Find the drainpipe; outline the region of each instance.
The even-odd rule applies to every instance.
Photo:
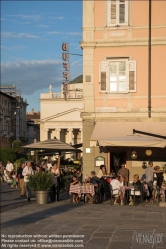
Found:
[[[148,117],[151,118],[151,8],[152,0],[149,0],[149,34],[148,49]]]

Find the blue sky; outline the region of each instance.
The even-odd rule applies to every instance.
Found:
[[[53,87],[53,92],[60,92],[60,87],[63,82],[62,72],[64,71],[62,65],[62,43],[65,42],[69,43],[69,47],[70,53],[78,54],[82,54],[82,50],[78,42],[82,41],[82,1],[55,1],[1,1],[1,83],[6,84],[11,84],[15,83],[18,90],[18,83],[20,79],[20,85],[21,95],[26,98],[29,105],[26,111],[30,111],[33,107],[36,111],[40,111],[40,105],[38,100],[41,92],[48,92],[49,86],[51,83]],[[82,56],[78,56],[70,55],[70,80],[72,80],[79,75],[82,74]]]

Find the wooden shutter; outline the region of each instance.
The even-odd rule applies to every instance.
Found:
[[[136,61],[129,61],[129,92],[136,92]]]
[[[106,74],[107,68],[107,63],[106,61],[102,61],[101,63],[100,61],[100,64],[99,75],[100,73],[99,78],[99,91],[102,92],[106,92],[107,90]]]

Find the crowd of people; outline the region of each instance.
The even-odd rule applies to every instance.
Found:
[[[39,172],[53,173],[55,177],[55,183],[52,188],[51,190],[55,195],[55,188],[59,186],[60,180],[60,170],[59,170],[56,162],[54,163],[48,162],[44,162],[40,164],[35,164],[35,162],[29,162],[31,161],[21,163],[20,167],[18,167],[17,172],[15,171],[12,163],[8,160],[5,168],[4,166],[3,166],[1,161],[0,164],[0,173],[1,181],[6,183],[10,185],[10,188],[20,188],[20,198],[27,197],[29,204],[31,201],[31,190],[27,184],[29,176]]]
[[[119,204],[118,202],[120,199],[120,204],[124,206],[124,192],[122,191],[122,187],[130,185],[135,186],[142,186],[145,184],[147,184],[149,196],[146,196],[147,201],[149,202],[153,201],[153,198],[155,198],[155,194],[153,197],[153,190],[157,190],[155,189],[160,188],[163,182],[163,170],[161,170],[159,166],[155,166],[153,169],[153,162],[149,160],[148,166],[145,170],[145,172],[142,176],[141,179],[138,174],[134,174],[133,179],[133,181],[129,183],[129,171],[125,166],[125,164],[122,164],[121,167],[117,173],[117,174],[112,173],[110,174],[107,173],[105,165],[101,165],[99,170],[96,176],[95,170],[91,172],[91,176],[85,175],[83,179],[79,177],[78,178],[79,171],[77,172],[73,172],[73,176],[71,180],[70,185],[90,185],[88,184],[94,185],[95,190],[95,194],[99,189],[99,185],[100,187],[102,183],[103,196],[104,195],[109,198],[111,193],[114,195],[114,205]],[[94,201],[95,196],[93,196],[89,193],[86,193],[87,201],[89,203],[94,203],[95,199]],[[78,195],[77,193],[73,193],[73,201],[74,203],[78,203]],[[129,205],[133,205],[132,201]]]
[[[72,169],[68,177],[68,181],[70,186],[75,185],[83,185],[87,186],[90,185],[94,185],[95,193],[98,193],[98,191],[102,191],[102,196],[110,197],[111,192],[114,196],[114,205],[118,204],[119,199],[122,206],[123,204],[124,197],[120,187],[131,184],[132,186],[136,186],[147,183],[149,194],[146,200],[150,201],[154,198],[153,194],[153,190],[160,188],[163,182],[163,172],[158,165],[153,168],[153,162],[149,160],[148,166],[145,170],[145,172],[140,179],[138,174],[133,175],[133,181],[129,183],[129,171],[123,163],[117,174],[112,173],[108,174],[105,165],[101,165],[97,175],[95,171],[91,171],[91,176],[85,175],[84,178],[80,167]],[[0,176],[3,181],[10,183],[11,188],[16,188],[20,187],[20,198],[27,196],[28,201],[30,202],[31,194],[31,190],[28,186],[28,176],[32,175],[38,172],[54,173],[55,178],[55,183],[51,190],[55,196],[56,189],[60,186],[60,179],[61,173],[56,163],[46,162],[36,165],[35,163],[27,162],[22,162],[16,173],[12,164],[9,159],[5,168],[0,161]],[[91,193],[86,193],[87,203],[94,203],[94,197]],[[78,203],[79,198],[77,193],[73,193],[73,203]]]

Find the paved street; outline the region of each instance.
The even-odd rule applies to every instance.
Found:
[[[32,199],[32,205],[28,204],[26,199],[15,198],[19,194],[18,190],[14,190],[6,189],[6,198],[3,197],[1,205],[2,206],[1,215],[1,239],[9,239],[10,235],[21,238],[30,236],[34,239],[30,241],[32,242],[24,243],[19,242],[11,245],[17,245],[17,248],[25,248],[25,247],[38,248],[61,248],[62,244],[69,245],[64,248],[70,248],[74,245],[80,248],[89,249],[144,249],[152,248],[159,249],[166,248],[166,208],[162,208],[155,205],[150,204],[135,206],[111,206],[109,201],[102,204],[71,204],[69,200],[61,200],[55,203],[50,203],[46,205],[37,205],[35,202],[35,198]],[[77,235],[79,239],[83,239],[83,242],[71,243],[55,243],[55,236],[57,239],[61,235]],[[9,243],[0,241],[2,249],[5,243],[9,249]],[[145,240],[149,233],[150,237],[149,241]],[[49,238],[52,238],[48,236],[52,236],[53,240],[45,241]],[[1,190],[4,196],[4,187]],[[12,201],[16,203],[12,205]],[[4,210],[4,202],[6,206]],[[38,238],[35,237],[37,234]]]

